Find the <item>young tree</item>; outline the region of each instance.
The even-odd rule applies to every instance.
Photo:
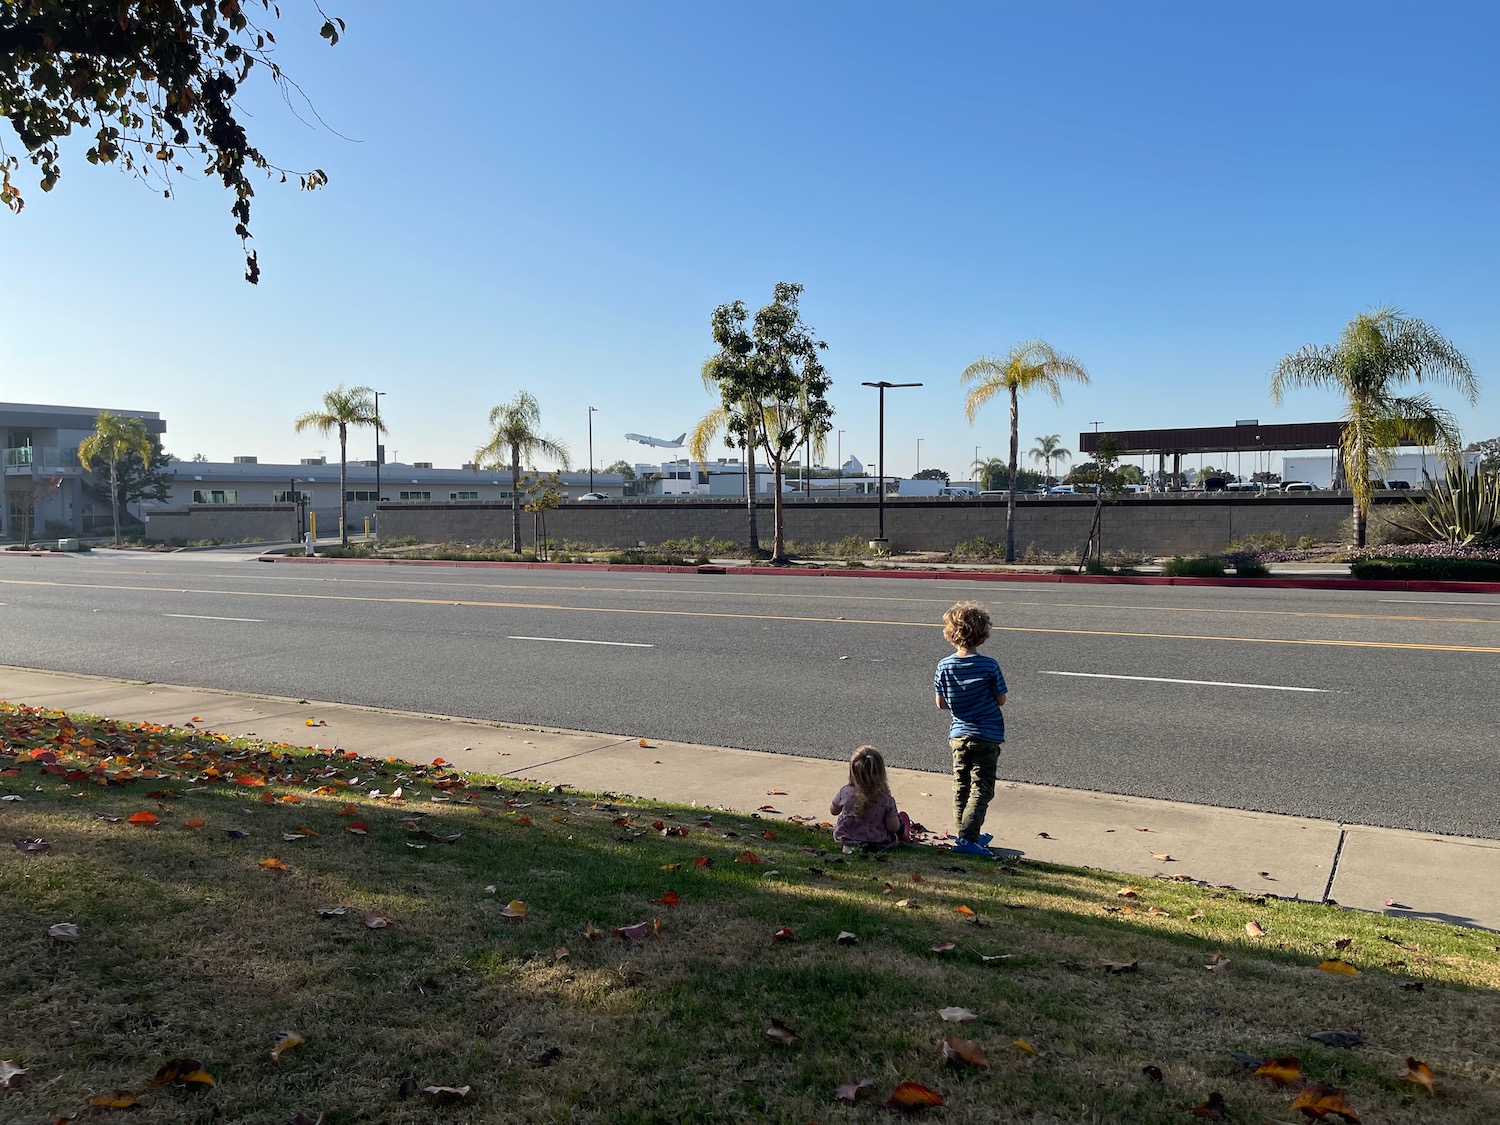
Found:
[[[387,427],[376,415],[372,388],[365,386],[346,388],[341,383],[336,389],[323,393],[323,409],[306,412],[294,420],[294,430],[299,433],[312,429],[326,436],[336,432],[339,440],[340,452],[339,522],[342,546],[348,545],[347,514],[347,449],[348,431],[351,426],[367,426],[376,430],[377,435],[387,433]]]
[[[914,473],[912,480],[936,480],[941,481],[945,484],[950,483],[950,476],[947,471],[937,468],[927,468]]]
[[[1124,493],[1126,484],[1131,483],[1119,464],[1123,447],[1109,435],[1102,435],[1097,443],[1094,460],[1074,468],[1069,474],[1069,479],[1091,486],[1096,495],[1095,509],[1088,543],[1085,547],[1080,565],[1090,557],[1098,559],[1102,556],[1102,509],[1105,502],[1115,503]]]
[[[1053,462],[1071,458],[1071,452],[1062,447],[1060,433],[1035,437],[1037,444],[1028,454],[1034,462],[1045,462],[1047,484],[1053,484]]]
[[[782,486],[784,468],[791,455],[806,443],[819,452],[831,427],[833,410],[826,397],[831,384],[818,354],[827,347],[802,320],[797,304],[804,286],[780,281],[773,288],[773,301],[756,314],[751,329],[746,328],[747,311],[741,301],[717,307],[711,321],[713,338],[720,350],[705,363],[704,376],[716,383],[725,415],[723,425],[732,437],[744,442],[748,455],[754,448],[764,452],[773,474],[773,562],[786,562]]]
[[[55,476],[21,476],[10,482],[4,494],[13,512],[19,518],[22,532],[21,536],[23,548],[29,548],[31,536],[34,532],[37,508],[55,495],[61,488],[63,478]]]
[[[1396,391],[1409,382],[1453,387],[1470,406],[1477,402],[1478,384],[1468,360],[1450,341],[1419,319],[1403,317],[1398,309],[1387,306],[1357,315],[1346,325],[1336,345],[1308,345],[1282,358],[1271,375],[1270,394],[1278,405],[1289,388],[1318,387],[1336,390],[1345,399],[1340,457],[1352,499],[1355,546],[1365,545],[1367,516],[1373,499],[1373,479],[1383,477],[1393,455],[1401,443],[1433,444],[1445,460],[1456,461],[1461,439],[1453,415],[1425,392],[1403,395]]]
[[[1485,472],[1493,472],[1500,471],[1500,436],[1473,442],[1465,447],[1465,452],[1477,452],[1481,455],[1479,463],[1480,469]]]
[[[291,176],[307,191],[327,183],[324,171],[291,172],[271,164],[248,139],[238,101],[252,72],[263,74],[287,99],[300,93],[274,60],[275,37],[266,24],[281,15],[276,0],[161,0],[106,3],[95,0],[5,0],[0,3],[0,110],[41,175],[40,188],[49,192],[61,176],[62,139],[77,131],[90,133],[83,155],[92,164],[116,163],[171,197],[174,173],[185,173],[184,163],[192,160],[205,175],[217,178],[232,195],[231,213],[246,253],[246,280],[256,284],[260,272],[255,252],[248,250],[252,170],[285,181]],[[18,212],[25,202],[13,175],[21,160],[0,146],[0,203]],[[320,12],[322,37],[336,44],[345,24]],[[242,9],[259,7],[266,14],[254,22]]]
[[[488,415],[492,434],[488,442],[477,450],[473,458],[476,474],[487,460],[492,468],[507,469],[511,472],[513,551],[518,554],[521,550],[521,462],[523,457],[530,461],[539,455],[556,459],[564,469],[569,468],[568,451],[565,445],[539,433],[540,411],[538,401],[530,394],[522,389],[511,401],[495,406]]]
[[[980,408],[997,395],[1006,394],[1010,403],[1010,440],[1009,473],[1011,481],[1016,479],[1019,459],[1019,395],[1037,389],[1045,390],[1056,402],[1061,403],[1061,380],[1067,378],[1086,383],[1090,380],[1082,364],[1073,357],[1060,354],[1044,339],[1021,342],[1003,356],[983,356],[971,363],[960,376],[961,383],[973,385],[966,399],[966,414],[972,426]],[[1011,488],[1007,504],[1005,561],[1015,560],[1015,489]]]
[[[118,487],[117,500],[123,511],[131,504],[143,502],[168,503],[176,472],[170,468],[174,457],[163,449],[160,436],[149,433],[150,455],[143,458],[137,450],[127,450],[118,467]]]
[[[119,416],[103,410],[96,416],[95,431],[81,442],[77,453],[83,468],[91,470],[98,461],[104,461],[109,466],[109,492],[113,517],[114,543],[115,547],[121,546],[119,466],[126,454],[133,449],[148,465],[152,447],[144,422],[139,418]]]

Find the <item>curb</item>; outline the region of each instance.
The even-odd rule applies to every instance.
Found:
[[[600,572],[630,572],[750,576],[870,578],[1078,584],[1337,590],[1404,592],[1500,594],[1500,582],[1367,580],[1332,578],[1227,578],[1173,577],[1146,575],[1066,575],[1027,573],[1001,573],[982,571],[942,571],[730,566],[685,566],[634,564],[561,563],[470,560],[306,558],[262,554],[257,561],[269,563],[471,567]]]

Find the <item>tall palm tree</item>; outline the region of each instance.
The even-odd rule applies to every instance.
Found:
[[[1038,445],[1029,451],[1029,455],[1034,462],[1045,462],[1047,482],[1050,486],[1054,482],[1052,467],[1054,460],[1069,460],[1073,454],[1062,446],[1060,433],[1035,437]]]
[[[1019,448],[1019,395],[1037,389],[1045,390],[1056,402],[1061,403],[1061,380],[1066,378],[1088,383],[1089,377],[1083,365],[1075,358],[1060,354],[1045,340],[1029,340],[1016,345],[1004,356],[982,356],[969,365],[960,376],[961,383],[974,384],[968,393],[965,410],[971,427],[980,408],[1000,393],[1008,395],[1010,406],[1010,480],[1014,485],[1018,470]],[[1005,561],[1014,561],[1016,490],[1013,486],[1007,500]]]
[[[981,490],[988,491],[998,490],[1003,482],[1007,481],[1005,464],[1001,459],[993,457],[974,461],[972,467],[980,484]]]
[[[1432,444],[1449,463],[1457,461],[1461,438],[1453,415],[1425,392],[1401,395],[1395,390],[1408,382],[1437,384],[1455,388],[1470,406],[1477,402],[1478,384],[1466,357],[1442,335],[1419,319],[1402,317],[1400,310],[1386,305],[1356,316],[1345,326],[1336,345],[1307,345],[1281,359],[1271,376],[1270,394],[1278,405],[1290,387],[1322,387],[1337,390],[1345,399],[1339,452],[1352,500],[1355,546],[1365,545],[1367,517],[1373,497],[1372,474],[1382,478],[1393,454],[1402,443]]]
[[[340,448],[339,522],[342,545],[348,546],[346,495],[347,497],[347,449],[348,431],[351,426],[368,426],[376,430],[377,436],[388,431],[376,412],[372,388],[363,385],[347,388],[341,383],[336,389],[323,394],[323,410],[308,411],[294,419],[294,430],[299,433],[312,429],[326,435],[337,432]]]
[[[565,470],[569,467],[569,454],[565,445],[538,432],[540,409],[537,400],[528,391],[520,390],[511,401],[495,406],[488,415],[492,434],[490,440],[476,451],[474,458],[476,472],[485,461],[497,462],[503,455],[508,459],[500,464],[511,472],[513,551],[519,555],[521,548],[521,489],[520,466],[523,457],[530,461],[540,455],[557,460]]]
[[[149,465],[152,452],[152,444],[144,423],[140,418],[118,416],[107,411],[102,411],[96,416],[95,431],[81,442],[78,449],[80,464],[91,471],[95,463],[102,459],[108,463],[110,484],[109,488],[113,518],[114,546],[121,546],[118,469],[120,461],[131,451],[137,452],[144,464]]]

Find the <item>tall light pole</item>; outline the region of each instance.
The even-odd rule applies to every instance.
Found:
[[[895,383],[887,381],[863,381],[862,385],[877,388],[879,393],[878,466],[878,533],[877,542],[884,546],[886,540],[884,525],[884,392],[889,388],[920,387],[923,383]]]
[[[589,468],[589,485],[588,490],[591,495],[594,491],[594,464],[592,438],[592,415],[599,409],[591,406],[588,409],[588,446]]]
[[[380,399],[386,392],[374,391],[376,446],[375,455],[375,504],[372,508],[373,520],[378,540],[378,504],[380,500],[381,480],[381,463],[383,459],[383,448],[379,409]]]
[[[921,473],[921,447],[923,439],[921,438],[916,438],[916,464],[915,473]]]
[[[843,489],[842,483],[843,471],[843,463],[841,451],[841,441],[844,430],[837,430],[836,447],[836,458],[838,466],[838,492],[841,497]]]

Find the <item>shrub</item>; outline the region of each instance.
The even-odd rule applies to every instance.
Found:
[[[334,558],[368,558],[373,557],[373,553],[369,545],[352,543],[347,546],[332,543],[330,544],[315,544],[315,554],[325,557]]]
[[[1244,578],[1260,578],[1269,577],[1271,573],[1269,566],[1254,557],[1238,559],[1233,563],[1236,576]]]
[[[1191,557],[1175,556],[1163,565],[1161,573],[1165,576],[1176,577],[1222,577],[1225,573],[1225,559],[1219,556]]]
[[[953,553],[956,557],[986,560],[1004,560],[1005,548],[1003,543],[994,542],[983,536],[977,536],[973,539],[961,542],[955,547]],[[1033,555],[1033,547],[1028,545],[1027,556]]]
[[[1500,581],[1500,560],[1456,557],[1437,557],[1433,558],[1373,558],[1361,559],[1353,563],[1351,569],[1354,577],[1361,580],[1452,581]]]
[[[1251,552],[1267,550],[1285,550],[1291,548],[1292,544],[1289,536],[1279,531],[1253,533],[1235,541],[1230,544],[1231,551],[1242,552]]]
[[[411,535],[381,539],[379,545],[383,548],[394,548],[414,546],[419,543],[418,537]]]
[[[633,550],[611,554],[608,558],[609,563],[619,565],[655,565],[696,566],[708,561],[703,558],[688,558],[652,551]]]

